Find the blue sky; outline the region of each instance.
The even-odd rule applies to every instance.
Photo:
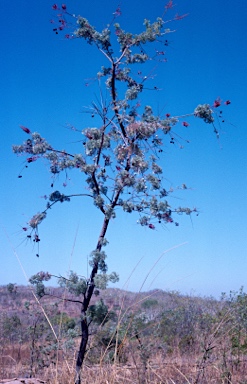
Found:
[[[137,215],[118,212],[117,219],[112,222],[107,235],[109,242],[107,249],[109,271],[117,271],[120,275],[118,287],[138,291],[159,288],[179,291],[183,293],[219,297],[220,293],[238,289],[242,286],[247,290],[247,233],[246,229],[247,191],[247,164],[246,95],[247,85],[246,62],[247,43],[246,26],[247,3],[243,0],[236,3],[227,0],[178,2],[167,16],[189,13],[187,17],[169,26],[177,31],[168,35],[169,45],[166,49],[167,62],[155,68],[153,84],[162,89],[158,92],[147,92],[143,100],[152,105],[155,113],[164,110],[174,115],[189,113],[200,103],[213,103],[217,97],[231,100],[231,105],[223,109],[225,122],[220,127],[220,140],[216,139],[211,126],[202,124],[195,119],[189,120],[190,126],[186,129],[179,126],[175,131],[190,142],[181,150],[176,146],[166,145],[164,159],[165,176],[174,187],[183,183],[192,188],[174,197],[174,201],[182,199],[181,204],[198,207],[201,215],[191,218],[181,217],[179,227],[169,226],[152,231],[136,225]],[[25,239],[25,235],[21,229],[33,214],[44,209],[45,203],[41,196],[50,193],[51,179],[46,162],[41,161],[30,165],[28,169],[23,169],[21,180],[17,176],[24,166],[25,158],[15,156],[11,150],[11,145],[20,143],[27,138],[18,125],[23,125],[41,133],[54,147],[79,151],[81,135],[66,129],[67,122],[80,130],[91,125],[90,117],[82,112],[84,106],[90,104],[97,90],[93,84],[85,88],[85,82],[94,77],[104,62],[100,54],[92,47],[80,40],[65,40],[63,32],[57,35],[52,30],[53,26],[50,22],[56,15],[51,8],[53,3],[48,0],[32,2],[23,0],[18,2],[2,2],[1,77],[1,87],[3,98],[0,108],[2,128],[1,152],[2,156],[0,169],[1,175],[0,258],[2,265],[0,272],[0,284],[14,283],[25,284],[25,278],[17,259],[16,253],[28,277],[40,270],[63,275],[72,268],[82,275],[87,275],[87,259],[90,252],[95,246],[101,226],[102,217],[96,209],[92,208],[88,200],[78,199],[54,208],[40,227],[40,258],[35,258],[36,250]],[[163,12],[166,2],[158,0],[150,7],[150,1],[125,0],[121,3],[122,16],[117,20],[125,30],[140,32],[144,17],[152,21]],[[69,11],[88,18],[96,28],[101,29],[112,20],[112,15],[119,3],[109,0],[101,2],[95,0],[80,2],[73,0],[66,4]],[[81,187],[80,178],[73,172],[67,191],[78,193]],[[65,181],[61,175],[59,182]]]

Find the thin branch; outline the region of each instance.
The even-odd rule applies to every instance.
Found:
[[[123,57],[124,57],[127,50],[128,49],[134,44],[130,44],[132,45],[126,46],[123,50],[123,51],[121,55],[113,64],[116,66],[120,63]]]
[[[117,64],[113,63],[112,70],[112,79],[111,83],[112,99],[114,108],[115,116],[117,117],[118,123],[121,129],[122,133],[125,138],[127,138],[127,134],[126,133],[125,128],[120,118],[119,113],[119,108],[117,105],[116,87],[115,83],[116,77],[116,70]]]
[[[102,51],[101,47],[100,49],[98,45],[97,47],[102,54],[112,63],[113,63],[113,62],[112,58],[105,53],[103,49]]]
[[[75,303],[78,303],[82,305],[83,303],[83,302],[79,300],[75,300],[61,297],[53,294],[47,293],[46,294],[47,296],[51,296],[55,298],[57,298],[63,301],[67,301]]]
[[[93,198],[93,196],[89,194],[75,194],[71,195],[64,195],[64,197],[69,198],[74,197],[78,197],[85,196]],[[50,205],[43,211],[41,212],[44,213],[48,211],[52,206],[58,202],[62,202],[59,199],[51,203],[47,203]]]
[[[100,156],[102,151],[104,140],[105,129],[113,122],[109,121],[108,123],[103,125],[100,129],[102,132],[102,134],[100,146],[98,152],[97,158],[96,161],[96,165],[98,166],[100,160]]]

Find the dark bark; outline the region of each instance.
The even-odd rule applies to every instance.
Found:
[[[81,340],[80,345],[77,356],[76,367],[76,379],[75,384],[81,384],[81,369],[85,356],[89,333],[88,328],[88,324],[86,314],[89,305],[94,291],[95,286],[94,279],[98,271],[98,263],[95,263],[93,266],[90,277],[88,281],[87,289],[84,298],[82,305],[81,314],[81,320],[80,324],[81,328]],[[101,251],[102,245],[102,240],[104,239],[109,223],[109,219],[105,217],[97,245],[96,250]]]
[[[86,311],[82,311],[81,316],[85,317],[81,320],[81,340],[79,349],[77,357],[76,366],[76,384],[81,384],[81,369],[85,355],[87,345],[88,341],[88,326],[86,316]]]

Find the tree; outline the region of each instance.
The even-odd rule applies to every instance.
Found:
[[[153,230],[158,223],[179,225],[174,218],[175,214],[183,214],[190,215],[197,211],[188,207],[173,207],[168,200],[174,190],[166,188],[162,165],[162,153],[165,140],[174,145],[173,127],[180,122],[186,128],[190,124],[183,119],[194,116],[213,126],[214,132],[218,135],[213,116],[223,101],[216,99],[212,107],[208,104],[198,105],[194,111],[184,116],[155,115],[150,105],[141,106],[140,100],[146,88],[147,82],[152,80],[152,75],[143,75],[143,71],[132,69],[141,66],[148,66],[153,60],[157,65],[165,61],[163,47],[169,45],[167,34],[174,32],[167,27],[166,14],[174,5],[170,0],[165,7],[165,13],[154,22],[144,19],[144,30],[138,34],[125,32],[115,20],[121,13],[119,6],[114,15],[114,20],[100,32],[93,27],[87,19],[80,16],[76,17],[68,12],[65,4],[53,6],[54,11],[58,11],[58,27],[53,29],[57,34],[68,26],[67,18],[71,17],[72,21],[76,20],[77,25],[75,35],[65,34],[66,39],[82,39],[101,52],[106,63],[96,75],[99,86],[99,98],[92,102],[87,111],[96,122],[82,131],[84,136],[82,152],[73,154],[55,148],[38,133],[24,126],[20,127],[30,137],[21,145],[13,145],[13,152],[27,156],[27,164],[42,158],[50,163],[50,171],[54,176],[72,169],[77,169],[87,188],[87,193],[78,193],[67,195],[55,189],[49,196],[46,208],[41,212],[34,215],[24,229],[38,246],[40,240],[38,228],[52,208],[54,204],[68,202],[75,196],[87,197],[102,214],[102,224],[97,241],[90,258],[91,273],[89,278],[80,278],[74,273],[64,280],[74,294],[82,297],[80,321],[81,331],[81,340],[76,363],[77,384],[81,382],[80,373],[86,350],[89,334],[89,327],[88,313],[92,296],[99,289],[104,289],[109,281],[115,282],[119,279],[116,273],[107,274],[106,253],[101,249],[107,244],[106,235],[110,221],[114,219],[118,208],[129,213],[136,212],[139,216],[138,224]],[[44,294],[42,283],[50,277],[47,273],[41,272],[31,280],[38,286],[39,294]],[[179,20],[185,16],[176,16],[169,21]],[[156,87],[152,87],[154,93],[160,90]],[[188,189],[184,183],[179,189]],[[231,104],[228,99],[224,104]],[[102,97],[107,93],[108,98]]]
[[[17,291],[17,286],[15,284],[11,283],[10,282],[7,286],[7,291],[11,294],[15,293],[16,295]]]

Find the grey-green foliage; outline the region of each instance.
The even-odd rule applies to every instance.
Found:
[[[12,294],[17,292],[17,288],[16,284],[10,283],[7,285],[7,288],[8,292]]]
[[[21,328],[22,326],[20,317],[16,314],[9,316],[6,314],[4,314],[2,321],[2,328],[4,333],[9,339],[12,342],[16,341],[16,342],[20,341],[20,336]]]
[[[104,301],[101,299],[98,301],[93,305],[89,306],[88,312],[87,313],[89,320],[99,325],[103,325],[108,321],[111,319],[115,318],[115,316],[114,312],[110,311],[109,310],[107,305],[105,305]]]
[[[88,192],[87,196],[93,198],[93,204],[104,214],[107,219],[113,219],[116,215],[116,208],[121,207],[126,212],[137,212],[140,218],[139,223],[154,228],[153,222],[175,223],[172,217],[173,213],[185,213],[190,214],[195,212],[187,207],[172,208],[167,200],[173,191],[164,187],[165,179],[163,175],[163,167],[160,158],[166,137],[179,121],[179,117],[168,114],[164,116],[155,115],[151,106],[133,102],[145,89],[144,85],[152,80],[146,75],[137,75],[133,67],[155,59],[152,53],[151,45],[155,43],[154,51],[159,54],[158,45],[167,42],[166,35],[172,32],[165,27],[166,21],[159,17],[154,22],[144,19],[144,30],[138,34],[124,31],[118,23],[99,31],[84,17],[78,16],[75,36],[79,39],[83,39],[100,50],[108,61],[108,66],[102,66],[101,71],[97,74],[98,78],[105,78],[105,86],[109,96],[110,102],[93,102],[90,108],[93,118],[96,114],[102,120],[102,124],[82,129],[83,141],[83,149],[78,153],[70,154],[64,150],[58,151],[36,132],[26,131],[30,137],[21,145],[13,147],[14,153],[29,154],[28,162],[44,157],[50,164],[50,170],[53,175],[72,169],[77,169],[85,176],[84,180]],[[44,219],[48,211],[54,203],[68,201],[72,198],[57,190],[50,194],[48,206],[44,211],[33,216],[29,223],[30,227],[35,231]],[[213,112],[209,104],[201,104],[190,114],[202,119],[207,123],[214,123]],[[163,201],[162,209],[152,209],[152,202],[154,198]],[[104,256],[102,252],[101,256],[102,264],[100,268],[105,272]],[[117,42],[121,51],[112,51]],[[160,192],[165,189],[166,195]],[[146,52],[142,49],[147,46]]]
[[[72,271],[71,270],[67,278],[61,277],[58,280],[58,284],[62,287],[66,288],[69,292],[76,296],[84,295],[86,293],[88,285],[88,281],[89,280],[84,277],[80,277],[76,272]],[[95,286],[96,288],[101,289],[106,289],[108,282],[116,283],[119,279],[119,275],[114,272],[108,274],[103,271],[103,273],[98,273],[94,280]],[[99,263],[99,268],[105,270],[106,266],[104,262],[104,261],[99,258],[97,262]],[[104,265],[104,269],[102,265],[102,263]],[[93,262],[92,260],[92,264],[93,266]]]
[[[87,282],[86,278],[82,277],[79,277],[75,272],[71,271],[70,272],[67,278],[61,277],[58,279],[58,283],[61,287],[65,287],[68,291],[76,296],[84,295],[86,291],[87,287]]]
[[[96,288],[101,289],[106,289],[109,282],[114,283],[118,282],[119,280],[119,275],[115,272],[113,272],[109,274],[104,273],[98,274],[97,275],[95,278],[95,284]]]
[[[44,272],[42,271],[30,277],[29,282],[36,287],[36,293],[39,298],[43,297],[45,294],[45,288],[44,281],[49,281],[51,277],[51,276],[48,272]]]
[[[195,116],[200,118],[204,120],[204,122],[209,123],[209,124],[214,122],[213,112],[209,104],[205,104],[201,105],[201,104],[195,108],[194,113]]]
[[[149,309],[158,305],[158,301],[155,299],[147,299],[142,303],[142,307],[145,309]]]

